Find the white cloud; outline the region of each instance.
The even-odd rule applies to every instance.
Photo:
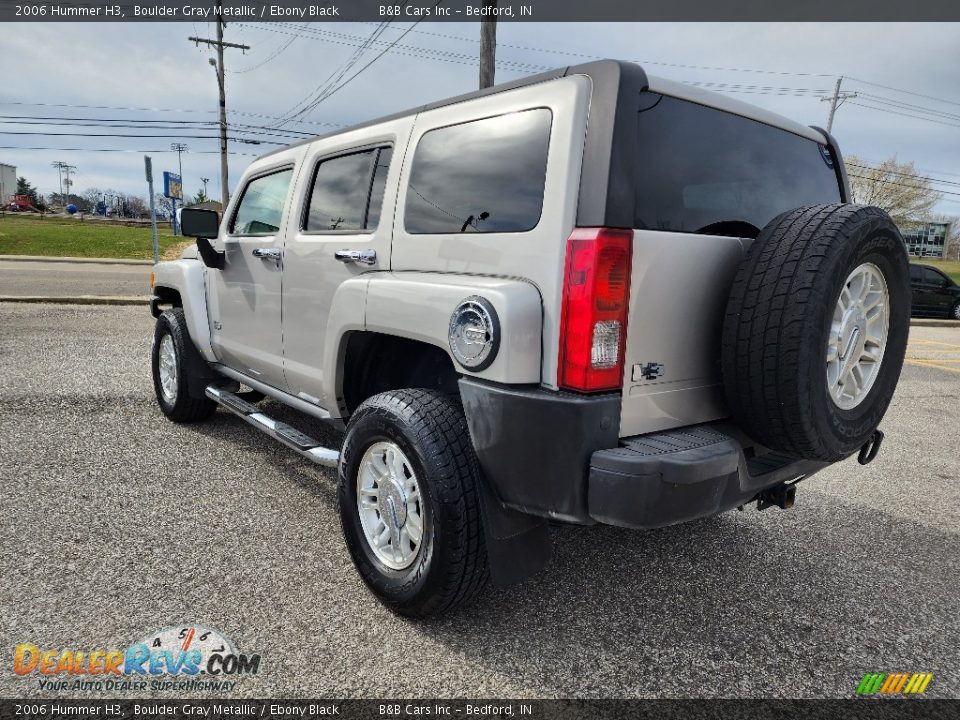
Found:
[[[846,104],[838,111],[834,129],[844,151],[877,160],[895,154],[945,178],[960,181],[960,45],[957,24],[763,24],[500,23],[498,57],[502,62],[555,67],[599,56],[648,61],[647,72],[678,80],[823,90],[829,92],[838,75],[847,76],[843,89],[872,94]],[[0,56],[14,61],[0,89],[1,114],[93,118],[99,117],[215,121],[216,81],[208,60],[212,53],[187,41],[187,35],[213,36],[209,23],[9,24],[0,38]],[[454,38],[478,38],[477,24],[421,24],[400,42],[433,52],[429,59],[398,47],[309,115],[313,122],[353,123],[474,89],[478,44]],[[372,24],[309,24],[307,34],[257,70],[228,76],[228,107],[245,112],[277,115],[294,106],[318,86],[355,51],[350,36],[369,36]],[[216,139],[162,137],[157,139],[53,137],[8,134],[12,131],[111,132],[100,129],[4,124],[0,145],[162,150],[154,154],[155,169],[176,169],[176,154],[165,150],[179,138],[195,151],[184,156],[185,190],[195,193],[201,176],[211,178],[210,193],[216,196],[219,176]],[[75,187],[98,186],[145,194],[142,154],[0,149],[0,161],[17,165],[18,171],[47,192],[57,188],[57,175],[49,162],[64,159],[80,168]],[[247,55],[228,50],[227,69],[238,70],[255,66],[279,50],[300,25],[249,25],[234,23],[227,27],[227,39],[253,46]],[[816,98],[737,93],[736,97],[809,124],[825,125],[828,106]],[[881,97],[943,112],[940,124],[853,105],[874,103],[894,110]],[[184,109],[192,112],[170,113],[12,105],[16,102]],[[952,105],[863,84],[860,79],[956,102]],[[498,71],[498,80],[513,79],[534,70],[507,64]],[[234,182],[251,157],[231,156],[230,167]],[[960,212],[959,197],[946,196],[943,212]],[[393,40],[408,26],[400,24],[385,31],[383,40]],[[234,151],[255,154],[269,148],[232,144]],[[760,73],[684,67],[680,65],[765,70]],[[185,135],[215,135],[214,125],[208,130],[182,130]],[[272,124],[271,119],[236,118],[252,124]],[[921,115],[918,109],[901,106],[898,111]],[[118,128],[117,133],[132,134],[144,131]],[[294,126],[322,132],[322,126]],[[358,68],[378,51],[369,51]]]

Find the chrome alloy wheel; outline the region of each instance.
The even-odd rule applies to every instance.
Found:
[[[889,294],[886,282],[879,268],[871,263],[863,263],[854,269],[845,281],[836,304],[826,350],[826,380],[828,394],[839,409],[849,410],[858,406],[868,394],[878,375],[886,347],[889,327]]]
[[[176,402],[178,389],[178,372],[176,352],[172,336],[167,332],[160,342],[158,353],[158,368],[161,391],[165,400],[172,404]]]
[[[357,503],[360,520],[367,543],[378,559],[391,570],[403,570],[411,566],[417,556],[423,539],[424,521],[424,507],[413,466],[400,448],[390,441],[379,441],[369,447],[360,462],[357,477]]]

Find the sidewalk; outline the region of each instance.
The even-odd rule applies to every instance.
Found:
[[[95,264],[128,265],[154,265],[152,260],[76,257],[50,256],[0,255],[0,261],[32,262],[88,263]]]

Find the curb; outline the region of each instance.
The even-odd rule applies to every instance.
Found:
[[[145,265],[152,266],[154,261],[148,260],[105,258],[74,257],[58,256],[34,256],[12,255],[0,255],[0,261],[29,262],[77,263],[85,263],[119,265]]]
[[[951,327],[960,328],[960,320],[942,319],[912,319],[910,323],[911,327]]]
[[[0,295],[0,302],[36,304],[42,303],[76,305],[148,305],[150,301],[150,296],[94,296],[90,295],[78,296],[20,296]]]

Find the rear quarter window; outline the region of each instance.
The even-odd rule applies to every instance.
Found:
[[[472,121],[431,130],[421,137],[413,157],[404,212],[404,227],[407,233],[421,234],[523,232],[533,229],[539,222],[542,209],[552,114],[549,109],[539,108]]]
[[[653,93],[641,93],[641,108],[637,117],[637,141],[635,228],[752,237],[775,216],[800,206],[841,201],[840,189],[830,150],[812,140],[760,122],[687,101]]]

